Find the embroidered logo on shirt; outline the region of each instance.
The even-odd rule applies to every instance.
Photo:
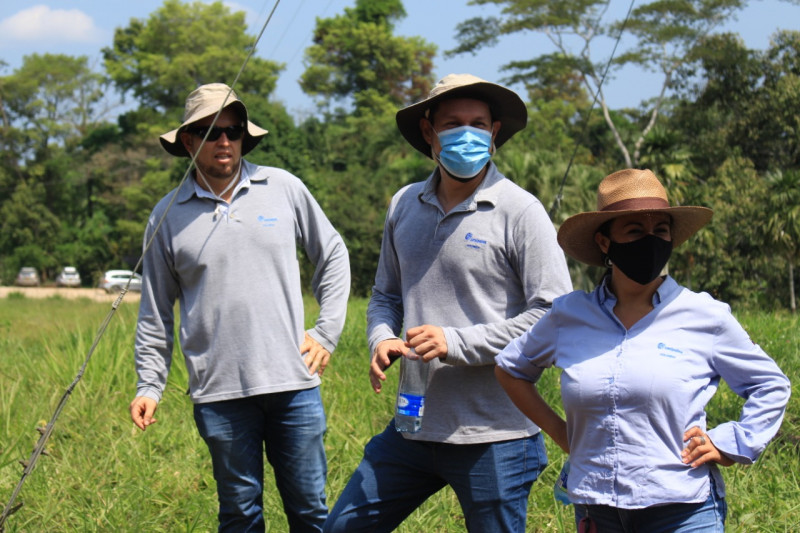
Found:
[[[262,227],[273,227],[276,225],[277,221],[277,217],[269,218],[266,217],[260,214],[257,218]]]
[[[680,349],[668,346],[662,342],[657,345],[660,356],[672,358],[676,358],[678,355],[684,353]]]
[[[481,249],[488,241],[477,239],[470,231],[465,235],[465,239],[467,243],[466,246],[472,248],[477,249]]]

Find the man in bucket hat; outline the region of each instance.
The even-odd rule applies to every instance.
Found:
[[[334,506],[324,529],[331,532],[392,531],[417,507],[447,484],[459,498],[467,528],[474,532],[524,531],[529,490],[548,461],[539,429],[524,417],[505,396],[493,376],[494,354],[543,316],[553,299],[572,289],[564,256],[557,244],[555,231],[540,201],[504,177],[490,159],[497,148],[526,126],[527,110],[521,99],[508,89],[467,74],[445,76],[424,100],[397,112],[398,129],[411,145],[438,164],[427,180],[404,187],[393,198],[388,209],[376,279],[368,309],[368,339],[372,355],[370,371],[371,386],[379,393],[391,361],[414,352],[430,367],[422,427],[417,433],[397,432],[394,420],[367,444],[363,459]]]
[[[291,531],[320,531],[327,514],[325,487],[327,467],[323,439],[326,423],[319,390],[320,379],[343,329],[350,284],[349,260],[345,245],[301,180],[281,169],[254,165],[242,159],[268,132],[249,121],[246,107],[224,83],[202,85],[187,97],[183,124],[160,138],[163,147],[172,155],[196,158],[193,176],[159,202],[149,218],[144,240],[153,244],[145,250],[142,294],[136,338],[137,393],[129,408],[134,423],[143,430],[156,421],[153,416],[164,391],[172,355],[175,301],[180,300],[180,341],[187,368],[196,424],[210,451],[219,500],[219,531],[265,531],[262,506],[264,449],[274,472]],[[311,286],[321,308],[315,326],[304,331],[304,315],[297,250],[299,244],[316,267]]]

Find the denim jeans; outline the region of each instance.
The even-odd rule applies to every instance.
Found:
[[[323,440],[326,423],[319,387],[310,389],[269,394],[233,400],[194,405],[194,416],[200,434],[205,441],[210,451],[219,500],[219,531],[232,532],[253,532],[265,530],[263,511],[263,490],[264,452],[275,473],[276,481],[291,532],[320,531],[327,515],[325,488],[327,466]]]
[[[328,533],[387,532],[394,530],[408,515],[434,493],[449,484],[459,498],[468,531],[483,533],[524,531],[529,493],[532,485],[548,463],[542,435],[507,441],[465,445],[408,440],[397,432],[393,422],[383,432],[372,438],[365,448],[364,457],[337,501],[323,529]]]
[[[725,498],[719,498],[712,482],[709,498],[704,503],[679,503],[654,506],[641,509],[623,509],[601,505],[575,505],[576,526],[578,532],[617,533],[723,533],[727,511]]]

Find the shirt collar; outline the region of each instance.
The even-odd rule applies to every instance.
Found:
[[[267,178],[266,173],[261,173],[257,172],[257,166],[242,159],[241,167],[240,182],[234,187],[233,198],[241,190],[250,187],[252,181],[263,181]],[[177,203],[184,203],[188,201],[194,196],[201,198],[216,199],[213,195],[198,185],[196,180],[192,177],[184,182],[182,187],[178,192]]]
[[[500,190],[499,183],[505,178],[498,170],[494,162],[490,160],[488,164],[487,172],[479,186],[467,201],[469,209],[475,209],[478,203],[486,202],[496,207],[499,198]],[[422,190],[419,194],[420,200],[427,203],[439,203],[436,199],[436,188],[441,178],[439,166],[438,166],[425,182]]]
[[[652,303],[655,308],[675,298],[681,289],[680,285],[670,276],[666,275],[664,280],[654,293]],[[608,285],[610,281],[610,275],[605,275],[597,291],[599,302],[602,305],[608,301],[616,303],[616,297],[611,291]]]

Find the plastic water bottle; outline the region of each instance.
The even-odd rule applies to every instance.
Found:
[[[555,499],[565,505],[571,504],[567,490],[567,482],[570,469],[570,463],[568,458],[564,464],[556,481],[553,488]]]
[[[430,365],[414,354],[412,349],[411,358],[407,356],[401,358],[400,379],[396,401],[395,424],[397,431],[415,433],[421,429],[422,425],[428,374]]]

